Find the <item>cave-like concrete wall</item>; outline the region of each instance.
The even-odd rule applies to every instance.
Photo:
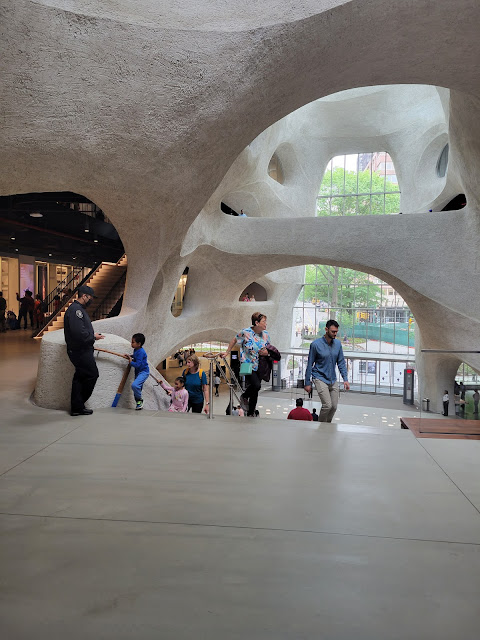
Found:
[[[236,329],[248,324],[251,309],[237,301],[240,291],[252,281],[268,282],[269,299],[262,307],[268,315],[272,338],[282,346],[289,337],[286,312],[279,302],[292,301],[305,263],[320,262],[357,268],[376,274],[397,288],[414,312],[425,348],[474,348],[480,339],[478,277],[479,154],[480,4],[471,0],[416,0],[305,0],[301,3],[279,3],[275,0],[249,0],[241,5],[230,0],[173,4],[165,1],[5,0],[0,8],[4,36],[2,44],[2,109],[0,194],[71,190],[89,197],[109,215],[122,237],[129,261],[126,295],[121,317],[101,322],[101,330],[128,338],[135,330],[147,333],[152,361],[159,361],[179,345],[206,337],[228,340]],[[314,199],[327,161],[337,153],[382,149],[392,153],[402,187],[402,212],[407,215],[340,219],[314,219]],[[178,280],[187,265],[190,269],[184,312],[177,319],[169,311]],[[437,207],[461,191],[467,195],[468,206],[460,212],[426,214],[431,203]],[[435,163],[447,138],[451,146],[449,170],[444,181],[435,176]],[[282,186],[267,176],[268,162],[276,151],[286,175]],[[221,199],[234,208],[245,208],[248,219],[230,218],[219,211]],[[442,395],[434,376],[424,376],[435,408]],[[293,267],[283,282],[272,271]],[[477,358],[463,358],[478,369]]]

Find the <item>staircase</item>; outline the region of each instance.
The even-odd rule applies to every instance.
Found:
[[[102,262],[83,285],[87,285],[93,288],[95,293],[96,298],[92,301],[91,306],[94,310],[89,310],[89,314],[92,320],[96,320],[105,318],[121,296],[124,290],[127,267],[127,258],[125,254],[117,263]],[[35,337],[35,339],[41,339],[46,332],[61,330],[64,326],[64,317],[66,311],[76,298],[75,294],[64,306],[60,308],[57,314],[53,316],[43,328]]]

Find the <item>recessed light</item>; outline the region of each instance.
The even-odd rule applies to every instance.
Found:
[[[14,250],[17,252],[20,250],[17,248]]]
[[[99,242],[98,239],[94,239],[94,243],[98,243]]]
[[[43,217],[43,214],[39,212],[32,212],[31,214],[30,212],[30,217],[39,218]]]
[[[74,260],[76,260],[76,257],[74,256],[71,258]]]
[[[48,254],[50,258],[52,255],[51,253]]]
[[[88,230],[90,229],[86,228],[83,230],[87,233],[90,231]]]
[[[14,241],[16,239],[15,236],[12,236],[11,239],[12,240]]]

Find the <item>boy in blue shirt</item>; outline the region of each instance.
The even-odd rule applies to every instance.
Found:
[[[146,351],[142,348],[145,341],[145,336],[140,333],[132,335],[131,345],[134,350],[133,355],[125,354],[131,365],[135,370],[135,378],[131,386],[133,391],[136,404],[136,410],[140,410],[143,408],[142,389],[143,385],[149,374],[149,369]]]

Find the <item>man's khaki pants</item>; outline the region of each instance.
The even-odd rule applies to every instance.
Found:
[[[319,422],[332,422],[332,420],[337,408],[339,396],[339,388],[338,381],[330,385],[318,379],[313,380],[322,405],[319,417]]]

